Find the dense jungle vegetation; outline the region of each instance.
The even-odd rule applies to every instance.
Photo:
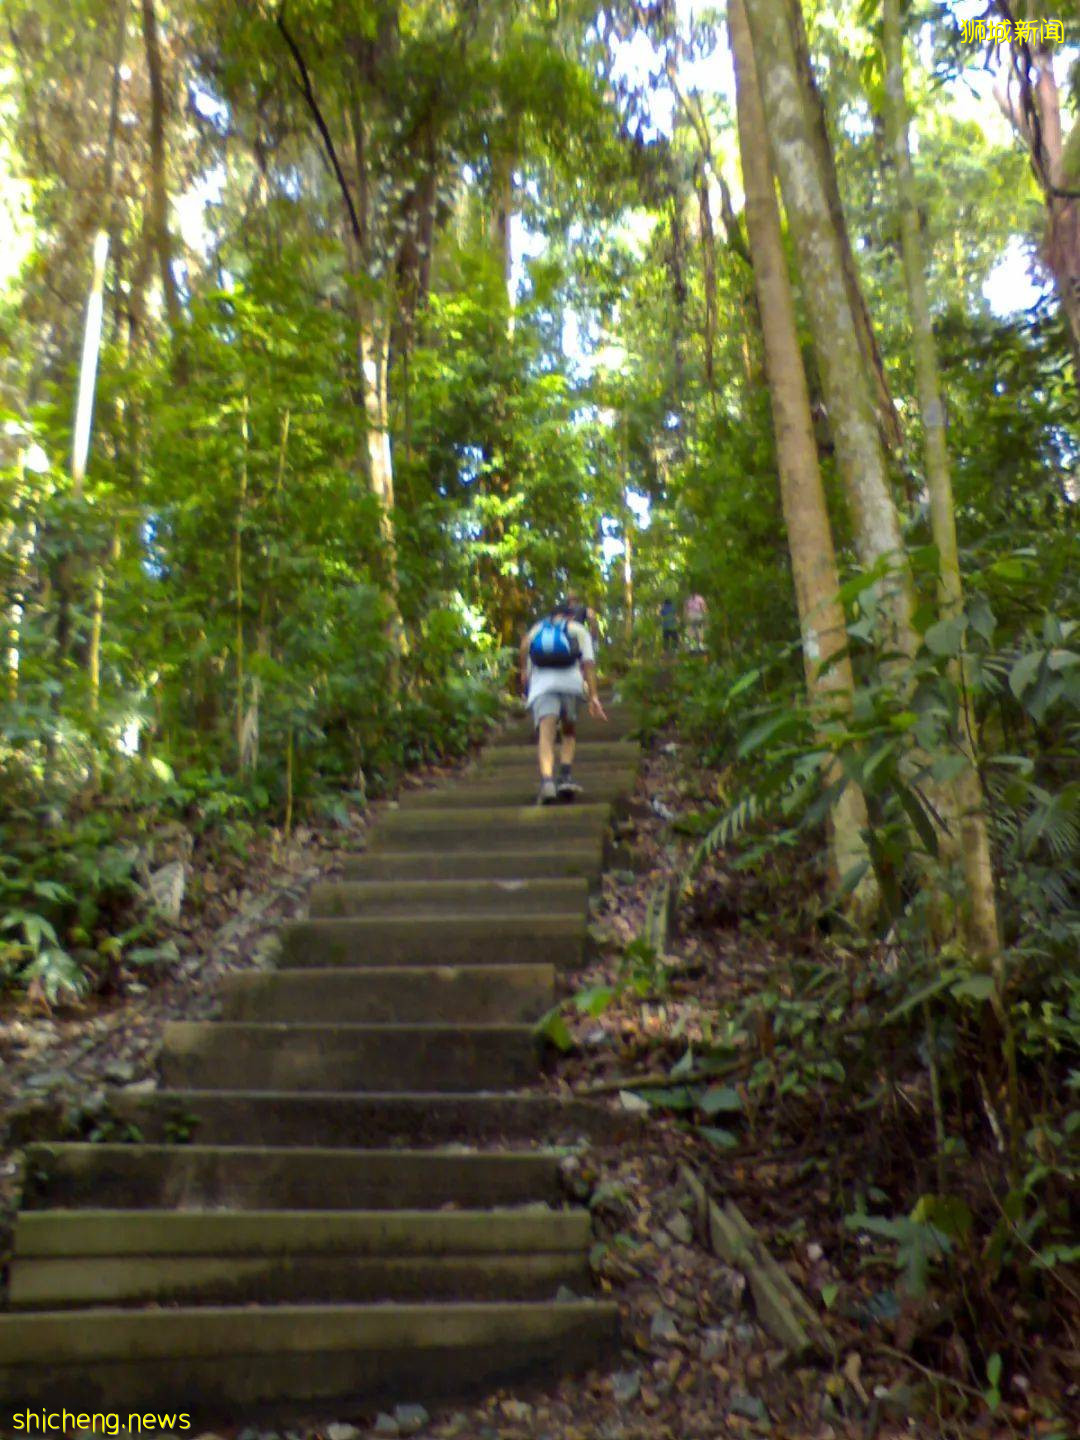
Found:
[[[146,889],[159,834],[242,855],[252,836],[389,794],[407,768],[467,753],[505,708],[521,628],[568,588],[589,598],[606,630],[602,668],[640,698],[645,736],[679,737],[694,753],[676,830],[699,847],[675,888],[673,914],[692,912],[717,855],[757,898],[740,923],[783,924],[791,971],[744,1011],[710,1015],[711,1064],[749,1053],[748,1087],[792,1117],[890,1107],[918,1139],[908,1194],[851,1196],[855,1227],[895,1254],[910,1298],[942,1271],[957,1277],[949,1320],[968,1345],[958,1381],[996,1410],[1023,1332],[1075,1344],[1080,1053],[1080,679],[1076,553],[1080,466],[1080,32],[1073,6],[1041,0],[730,0],[727,7],[670,0],[5,0],[0,38],[0,591],[0,987],[53,1008],[151,980],[170,962]],[[708,601],[708,646],[657,675],[660,602],[699,593]]]

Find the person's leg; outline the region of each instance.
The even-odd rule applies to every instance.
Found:
[[[565,696],[562,701],[561,717],[562,721],[562,737],[560,749],[560,763],[558,779],[558,794],[561,799],[573,799],[581,789],[573,780],[572,767],[576,749],[576,723],[578,704],[575,696]]]
[[[539,720],[537,725],[538,747],[538,762],[541,779],[550,779],[554,777],[555,754],[555,738],[558,719],[558,712],[544,714]]]
[[[561,719],[561,730],[560,763],[562,767],[568,769],[572,766],[576,749],[576,704],[571,700],[563,703]]]

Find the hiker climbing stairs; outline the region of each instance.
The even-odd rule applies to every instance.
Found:
[[[616,1307],[589,1297],[589,1212],[568,1204],[560,1183],[560,1147],[603,1130],[607,1113],[533,1089],[540,1070],[534,1023],[555,1002],[557,973],[584,961],[589,897],[606,862],[615,804],[631,789],[637,758],[627,713],[616,704],[609,724],[583,723],[575,771],[585,790],[577,803],[536,807],[536,757],[521,723],[500,734],[468,771],[442,788],[410,791],[378,821],[365,852],[345,860],[342,878],[313,888],[308,917],[284,927],[275,969],[233,974],[221,987],[220,1018],[166,1026],[155,1093],[110,1097],[118,1138],[107,1143],[48,1143],[29,1146],[10,1274],[9,1312],[0,1316],[0,1392],[7,1405],[111,1412],[160,1406],[221,1417],[258,1405],[281,1409],[433,1398],[600,1358],[616,1339]]]

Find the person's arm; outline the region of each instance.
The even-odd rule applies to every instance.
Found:
[[[527,697],[529,676],[528,671],[529,663],[528,652],[530,632],[526,632],[522,639],[519,649],[519,675],[520,691],[523,698]]]
[[[589,712],[594,717],[606,721],[608,717],[599,699],[596,666],[593,661],[583,660],[581,668],[585,686]]]

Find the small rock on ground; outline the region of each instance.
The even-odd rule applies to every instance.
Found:
[[[423,1405],[413,1404],[400,1404],[395,1407],[393,1417],[397,1424],[399,1434],[403,1436],[411,1436],[416,1434],[429,1423],[430,1417]]]

